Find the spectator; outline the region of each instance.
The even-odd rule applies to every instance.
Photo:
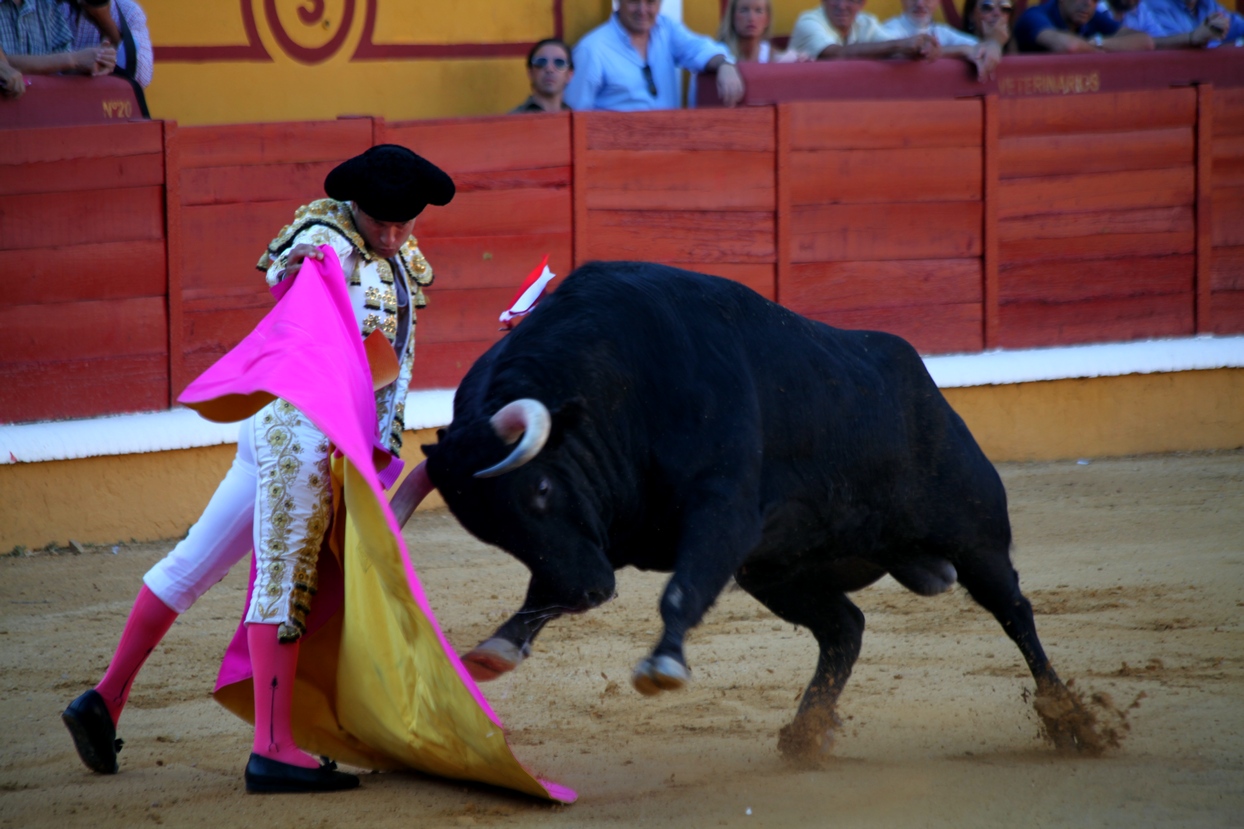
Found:
[[[929,34],[920,34],[900,40],[887,39],[876,17],[861,11],[866,0],[822,0],[820,7],[802,13],[797,20],[790,39],[790,47],[800,53],[813,56],[818,59],[851,58],[875,58],[904,57],[933,60],[940,56],[940,47],[935,37]]]
[[[620,0],[617,11],[602,25],[585,35],[576,46],[573,54],[576,72],[566,89],[565,99],[574,110],[631,111],[680,108],[682,88],[678,67],[694,72],[715,72],[719,97],[729,107],[741,101],[744,92],[743,83],[724,46],[689,30],[684,24],[659,15],[661,0]]]
[[[1139,5],[1139,0],[1100,0],[1097,4],[1097,10],[1108,14],[1117,22],[1122,23],[1126,15],[1133,10]]]
[[[72,49],[82,49],[96,47],[107,41],[117,49],[116,73],[132,79],[145,89],[150,84],[153,74],[153,50],[144,10],[133,0],[64,0],[67,5],[67,17],[73,36]]]
[[[72,36],[63,13],[56,5],[55,0],[0,0],[0,49],[5,53],[12,68],[27,74],[51,74],[66,72],[96,75],[110,74],[115,66],[116,52],[112,45],[103,45],[71,51]]]
[[[20,72],[12,67],[2,51],[0,51],[0,95],[7,98],[19,98],[25,91],[25,81]]]
[[[1227,11],[1223,6],[1213,0],[1145,0],[1128,13],[1124,20],[1125,26],[1153,37],[1156,49],[1184,48],[1203,48],[1223,41],[1232,42],[1244,36],[1244,17]]]
[[[881,29],[883,36],[888,40],[900,40],[923,34],[931,34],[940,45],[942,55],[960,57],[976,66],[978,77],[982,79],[991,78],[1001,58],[1004,42],[1000,43],[988,38],[982,40],[952,28],[933,19],[934,6],[937,0],[901,0],[903,14],[886,22]]]
[[[802,59],[795,51],[775,52],[772,48],[769,38],[772,26],[772,16],[771,0],[728,0],[720,25],[717,39],[726,46],[736,63],[747,62],[792,62]]]
[[[1020,18],[1014,34],[1021,52],[1086,53],[1150,50],[1155,46],[1150,36],[1123,26],[1106,13],[1097,11],[1095,0],[1046,0],[1038,5],[1028,8]]]
[[[571,109],[563,99],[564,90],[575,72],[570,47],[560,39],[550,38],[536,43],[528,53],[527,65],[531,94],[524,102],[511,110],[511,114],[567,111]]]
[[[989,38],[1002,45],[1005,53],[1014,53],[1018,51],[1016,42],[1011,36],[1015,20],[1015,7],[1012,0],[972,0],[966,0],[962,14],[961,29],[967,33],[982,39]]]

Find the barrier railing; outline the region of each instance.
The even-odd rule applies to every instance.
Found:
[[[253,264],[298,205],[318,196],[331,165],[377,142],[406,143],[454,175],[461,192],[449,207],[428,210],[415,229],[438,277],[419,321],[416,388],[453,386],[499,333],[496,319],[518,283],[546,252],[559,275],[590,259],[634,258],[669,263],[735,279],[802,313],[838,326],[880,328],[904,335],[926,354],[1244,330],[1244,72],[1227,82],[1055,95],[916,95],[906,100],[800,100],[739,108],[629,114],[593,113],[389,123],[376,119],[180,128],[171,121],[2,131],[0,137],[0,423],[167,408],[187,382],[245,334],[273,302]],[[844,62],[811,68],[830,75],[918,68]],[[768,94],[750,74],[784,67],[748,67],[750,95]],[[1090,65],[1069,59],[1068,74]]]

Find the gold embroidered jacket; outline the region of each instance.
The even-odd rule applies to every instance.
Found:
[[[398,351],[400,370],[397,380],[375,393],[379,431],[395,454],[400,450],[404,425],[404,403],[413,371],[416,314],[414,309],[428,304],[421,289],[433,282],[433,272],[412,236],[395,257],[387,261],[372,253],[353,222],[349,204],[329,199],[320,199],[297,209],[293,222],[282,229],[259,260],[257,267],[265,271],[268,285],[275,285],[284,278],[289,251],[298,244],[330,245],[339,257],[362,337],[379,328]]]

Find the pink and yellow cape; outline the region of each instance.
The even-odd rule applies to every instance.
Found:
[[[338,525],[319,560],[319,591],[302,640],[294,705],[294,734],[302,749],[359,767],[385,770],[412,769],[444,777],[482,782],[557,801],[573,802],[577,795],[568,788],[537,778],[518,762],[507,742],[502,724],[444,636],[429,605],[375,467],[386,455],[377,442],[373,383],[382,385],[396,376],[396,357],[385,342],[361,340],[338,260],[330,247],[322,247],[324,261],[305,260],[296,278],[281,284],[280,300],[253,332],[181,393],[180,401],[209,419],[226,422],[247,418],[278,396],[294,405],[326,434],[340,454],[333,466]],[[251,672],[244,628],[240,624],[222,663],[215,691],[216,700],[241,718],[254,722]]]

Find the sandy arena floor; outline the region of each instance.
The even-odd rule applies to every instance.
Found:
[[[521,669],[483,688],[507,725],[520,760],[581,793],[575,806],[550,806],[503,792],[406,774],[365,775],[361,790],[333,795],[246,797],[241,774],[250,743],[249,728],[209,699],[218,661],[242,608],[245,569],[240,567],[178,622],[140,676],[119,730],[126,741],[117,777],[96,776],[81,767],[58,715],[67,703],[102,674],[144,570],[171,546],[164,542],[0,558],[0,827],[250,826],[255,827],[618,826],[737,827],[1055,827],[1244,827],[1244,451],[1073,463],[1005,465],[1016,540],[1014,559],[1054,666],[1082,692],[1106,692],[1122,710],[1138,697],[1122,748],[1096,760],[1058,756],[1042,742],[1026,691],[1034,686],[1015,647],[962,590],[926,600],[887,580],[855,595],[868,620],[862,656],[839,707],[846,724],[829,767],[814,772],[788,766],[776,752],[776,732],[791,716],[816,658],[811,635],[782,623],[743,592],[726,593],[688,642],[694,682],[688,690],[648,700],[630,689],[628,674],[660,630],[655,606],[664,576],[623,571],[617,601],[588,615],[551,624]],[[467,536],[447,512],[419,513],[406,529],[422,578],[450,638],[463,652],[481,640],[521,601],[527,575],[519,564]]]

